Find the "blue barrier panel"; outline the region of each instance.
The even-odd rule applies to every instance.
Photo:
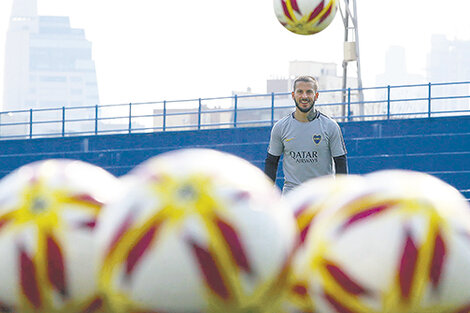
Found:
[[[82,160],[102,167],[118,176],[123,175],[143,161],[167,151],[184,148],[208,148],[226,152],[242,157],[261,169],[264,165],[271,127],[239,127],[235,128],[191,130],[183,131],[82,136],[15,140],[0,140],[0,178],[21,166],[39,160],[51,158],[65,158]],[[431,173],[455,186],[465,194],[470,188],[470,116],[456,116],[432,118],[352,122],[340,122],[347,144],[349,168],[351,173],[361,174],[383,169],[407,169]],[[282,187],[282,159],[278,174],[277,184]]]
[[[366,138],[346,139],[345,141],[349,155],[370,155],[391,154],[426,153],[451,152],[463,152],[470,151],[470,133],[454,134],[425,134],[421,135],[401,136],[374,138]]]

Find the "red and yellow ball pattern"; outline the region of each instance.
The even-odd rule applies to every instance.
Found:
[[[322,212],[327,210],[343,198],[348,194],[352,194],[364,188],[365,181],[361,176],[355,175],[342,175],[337,177],[330,176],[326,176],[310,180],[299,186],[286,195],[285,200],[293,212],[297,225],[298,235],[296,249],[292,264],[292,274],[289,278],[289,287],[286,293],[283,305],[284,312],[313,312],[314,307],[313,300],[309,296],[307,291],[308,287],[308,276],[304,276],[300,271],[302,267],[301,263],[305,257],[303,256],[309,249],[311,242],[309,235],[317,223],[321,223]]]
[[[0,180],[0,312],[98,312],[247,313],[344,313],[470,313],[470,208],[463,196],[451,186],[428,174],[398,170],[382,171],[362,176],[354,175],[318,178],[302,184],[282,199],[278,190],[260,170],[240,158],[213,150],[189,149],[164,154],[147,161],[119,180],[99,167],[79,161],[65,160],[46,160],[23,166]]]
[[[291,32],[302,35],[310,35],[315,34],[325,29],[333,20],[337,10],[337,0],[273,0],[274,10],[277,18],[282,25]]]
[[[201,149],[165,153],[147,161],[126,177],[128,192],[115,202],[110,203],[101,216],[98,237],[103,252],[102,259],[101,286],[105,291],[114,312],[276,312],[280,302],[280,295],[286,287],[286,281],[295,240],[295,227],[293,217],[282,204],[279,192],[261,171],[246,161],[225,153]]]
[[[304,293],[311,302],[311,312],[349,312],[353,313],[392,312],[414,313],[419,312],[447,313],[468,312],[470,305],[470,210],[467,202],[454,188],[429,175],[413,172],[392,170],[367,175],[364,190],[341,196],[339,201],[333,201],[327,210],[322,211],[309,234],[307,251],[303,255],[296,275],[304,278]]]
[[[94,232],[98,215],[104,203],[108,201],[118,189],[116,178],[101,168],[80,161],[62,160],[46,160],[23,166],[2,179],[0,189],[0,312],[102,312],[102,297],[97,288],[96,274],[98,269],[94,252]]]

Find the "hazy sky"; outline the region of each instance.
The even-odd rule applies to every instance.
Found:
[[[93,56],[96,66],[101,104],[183,99],[202,97],[230,96],[232,91],[246,90],[250,86],[254,92],[266,93],[266,78],[287,76],[289,62],[294,60],[328,62],[338,63],[338,75],[342,74],[343,42],[344,29],[339,10],[331,25],[321,33],[310,36],[295,35],[284,29],[278,22],[273,11],[272,0],[38,0],[38,15],[69,16],[72,27],[85,29],[86,38],[93,43]],[[409,73],[424,75],[431,34],[444,34],[449,39],[470,40],[470,0],[464,0],[357,0],[359,39],[363,83],[364,87],[375,86],[375,77],[384,71],[385,53],[390,46],[399,45],[405,48]],[[4,44],[13,0],[0,0],[0,95],[3,95],[3,78]]]

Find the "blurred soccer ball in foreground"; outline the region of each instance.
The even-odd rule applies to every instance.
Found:
[[[312,240],[309,234],[317,223],[321,223],[321,217],[325,212],[336,205],[343,199],[347,199],[347,195],[356,193],[364,188],[365,180],[363,177],[356,175],[340,175],[336,176],[325,176],[309,180],[298,186],[286,195],[285,200],[293,211],[298,229],[298,236],[297,245],[292,264],[292,274],[289,280],[289,288],[283,303],[284,312],[314,312],[314,305],[308,294],[308,276],[304,276],[301,262],[305,259],[304,255],[312,244]]]
[[[316,221],[319,214],[324,211],[333,206],[348,194],[352,194],[364,188],[364,180],[361,176],[355,175],[337,175],[336,177],[332,176],[325,176],[309,180],[300,185],[287,194],[284,200],[288,203],[294,214],[297,223],[298,235],[298,245],[302,246],[305,242],[312,226]]]
[[[3,178],[0,184],[0,312],[99,312],[102,301],[97,290],[96,272],[98,267],[94,261],[94,229],[96,220],[103,203],[109,200],[117,189],[118,180],[103,169],[81,161],[61,160],[45,160],[23,166]]]
[[[335,205],[318,216],[320,222],[315,223],[309,234],[310,245],[301,262],[301,277],[305,277],[308,283],[307,293],[319,312],[399,312],[403,313],[430,312],[436,313],[467,312],[470,307],[470,209],[465,199],[451,186],[429,175],[410,171],[390,170],[366,175],[366,187],[363,191],[348,195]]]
[[[248,162],[232,155],[205,149],[189,149],[165,153],[143,163],[122,179],[127,181],[127,192],[103,211],[99,225],[98,237],[102,250],[103,270],[101,274],[101,285],[108,295],[114,312],[242,312],[276,312],[281,292],[285,289],[289,259],[294,246],[295,228],[293,216],[280,202],[280,194],[263,172]]]
[[[302,35],[311,35],[319,32],[325,29],[333,20],[337,10],[337,0],[273,0],[274,10],[277,18],[282,25],[291,32]]]

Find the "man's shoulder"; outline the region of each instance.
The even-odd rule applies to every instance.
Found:
[[[318,118],[321,122],[326,123],[332,125],[339,126],[338,122],[334,119],[328,115],[322,112],[319,112],[319,114]]]
[[[323,112],[319,111],[318,110],[319,114],[318,118],[326,120],[329,120],[334,121],[334,119],[330,116]]]
[[[292,113],[289,113],[281,118],[277,121],[275,123],[273,127],[282,127],[286,125],[291,122],[292,118]]]

